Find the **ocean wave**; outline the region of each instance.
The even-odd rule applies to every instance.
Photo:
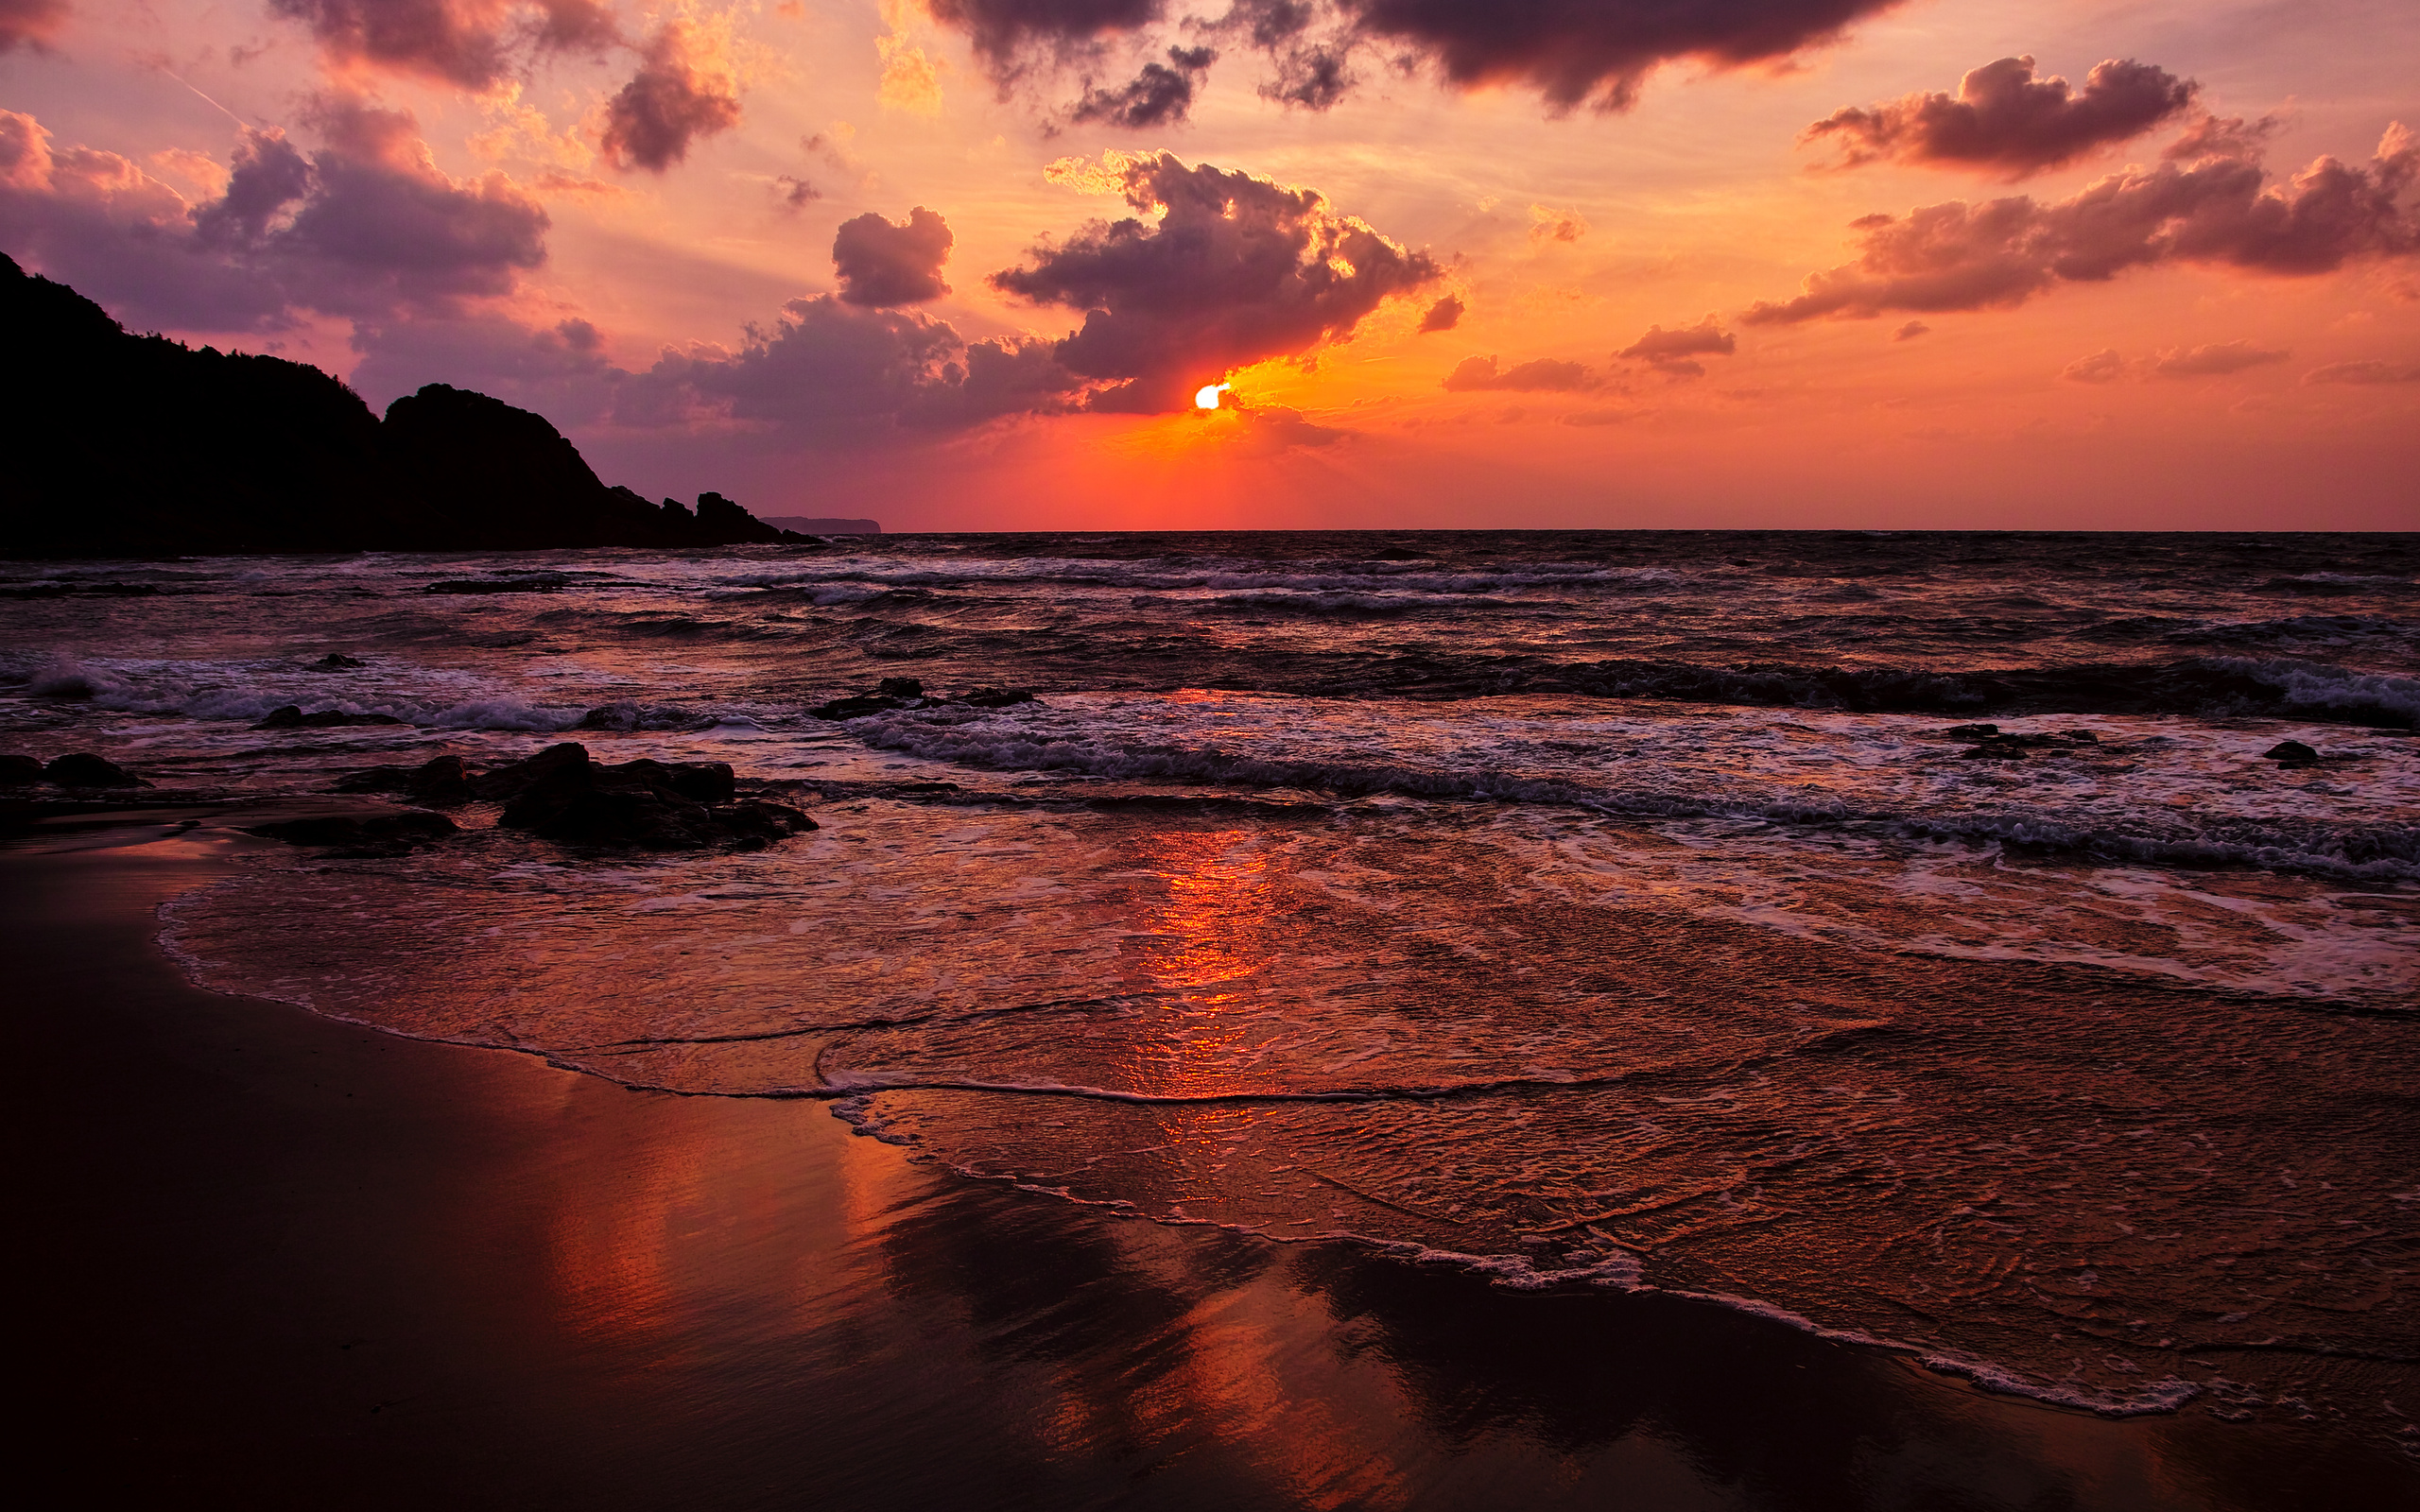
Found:
[[[1152,594],[1135,596],[1129,603],[1135,609],[1177,609],[1196,611],[1353,617],[1382,617],[1443,611],[1463,612],[1495,609],[1534,613],[1541,608],[1534,600],[1512,600],[1473,593],[1376,593],[1359,591],[1283,589],[1222,593],[1204,598],[1173,598]]]
[[[1745,666],[1629,661],[1571,664],[1490,679],[1485,693],[1564,691],[1606,696],[1881,713],[1967,714],[2004,713],[2286,715],[2389,728],[2420,729],[2420,679],[2283,659],[2205,656],[2152,663],[2074,663],[2032,669],[1938,670],[1905,667]]]
[[[1061,771],[1109,779],[1171,781],[1230,786],[1299,789],[1353,798],[1382,795],[1423,799],[1570,806],[1622,817],[1748,819],[1800,826],[1853,827],[1896,837],[1996,845],[2106,862],[2197,867],[2244,867],[2377,883],[2420,880],[2420,827],[2392,824],[2335,825],[2287,819],[2208,816],[2194,830],[2081,823],[2070,816],[2023,811],[1930,815],[1863,806],[1840,798],[1718,799],[1680,793],[1615,787],[1478,766],[1419,766],[1397,763],[1289,759],[1236,754],[1217,747],[1036,730],[996,713],[952,710],[873,715],[849,722],[851,732],[869,745],[926,759],[990,770]]]
[[[255,721],[285,705],[297,705],[306,713],[333,711],[350,714],[385,714],[411,726],[432,729],[552,732],[578,728],[590,707],[544,705],[508,696],[444,702],[382,699],[298,698],[289,693],[236,688],[213,688],[197,691],[140,689],[104,674],[81,673],[75,680],[95,691],[83,695],[95,707],[123,713],[171,714],[210,721]]]
[[[1626,567],[1588,562],[1528,562],[1501,567],[1445,567],[1427,562],[1322,560],[1283,568],[1230,562],[1180,567],[1155,558],[1131,561],[1025,558],[1004,561],[981,558],[947,567],[864,560],[819,563],[812,570],[746,574],[718,579],[722,587],[822,592],[845,590],[1032,588],[1070,585],[1147,592],[1237,593],[1262,591],[1306,593],[1371,591],[1426,594],[1501,593],[1524,589],[1591,590],[1628,593],[1721,591],[1737,585],[1736,577],[1654,567]]]

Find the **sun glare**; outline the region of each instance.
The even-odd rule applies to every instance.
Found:
[[[1207,411],[1219,409],[1219,395],[1231,387],[1224,382],[1201,387],[1196,392],[1195,403],[1198,408]]]

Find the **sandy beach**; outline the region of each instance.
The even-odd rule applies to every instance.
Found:
[[[2390,1504],[2420,1480],[2408,1459],[2312,1426],[2223,1423],[2197,1411],[2115,1420],[1992,1395],[1880,1351],[1831,1344],[1750,1315],[1655,1296],[1519,1293],[1342,1246],[1291,1245],[1124,1219],[951,1175],[851,1132],[820,1103],[642,1094],[508,1053],[416,1042],[192,988],[152,940],[158,903],[221,872],[248,838],[156,812],[50,822],[0,852],[17,1028],[31,1055],[18,1098],[34,1370],[43,1385],[28,1439],[69,1460],[94,1493],[240,1496],[252,1505],[926,1506],[2282,1508]]]

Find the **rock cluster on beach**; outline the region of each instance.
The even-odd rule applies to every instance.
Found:
[[[2067,749],[2099,745],[2099,735],[2090,730],[2074,730],[2049,733],[2024,733],[2003,732],[1996,724],[1958,725],[1942,732],[1945,738],[1970,744],[1963,755],[1965,759],[2024,761],[2029,750],[2044,748]]]
[[[442,807],[482,799],[505,804],[498,825],[568,845],[654,850],[757,849],[819,827],[797,809],[761,798],[738,796],[733,768],[723,763],[666,763],[644,759],[614,765],[597,762],[578,743],[561,743],[528,759],[473,775],[459,756],[441,756],[416,767],[380,765],[349,774],[336,784],[340,793],[396,793],[419,803]]]
[[[72,789],[104,789],[147,788],[152,785],[121,766],[91,752],[78,752],[58,757],[45,764],[31,756],[15,753],[0,753],[0,786],[26,786],[44,784]]]
[[[828,720],[847,720],[885,712],[942,707],[999,708],[1040,701],[1028,690],[984,687],[953,696],[925,693],[920,680],[912,678],[883,679],[873,691],[835,699],[808,711],[812,716]]]
[[[614,765],[595,762],[581,745],[564,742],[525,761],[495,769],[471,781],[477,797],[507,800],[498,825],[565,844],[661,850],[756,849],[819,827],[797,809],[762,799],[736,797],[732,767],[723,763],[665,763],[643,759]]]

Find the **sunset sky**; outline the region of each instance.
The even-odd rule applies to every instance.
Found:
[[[1345,526],[2420,528],[2420,8],[2406,0],[881,0],[646,6],[616,0],[0,0],[0,250],[95,298],[130,327],[316,362],[378,404],[439,380],[538,409],[574,438],[604,478],[656,495],[720,490],[760,514],[873,515],[889,530]]]

